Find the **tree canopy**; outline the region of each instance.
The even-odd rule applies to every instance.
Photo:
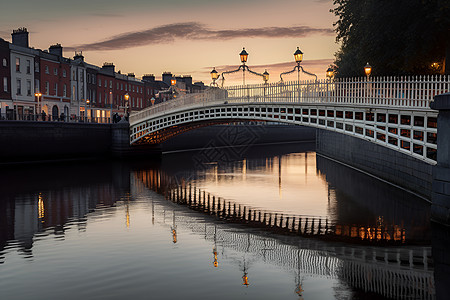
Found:
[[[335,66],[338,76],[345,77],[363,75],[363,68],[368,61],[372,68],[372,75],[379,75],[439,74],[444,72],[444,67],[448,75],[450,68],[450,0],[334,0],[335,8],[330,11],[338,17],[338,21],[334,24],[337,35],[337,41],[342,43],[336,55]],[[447,56],[447,67],[445,65]]]

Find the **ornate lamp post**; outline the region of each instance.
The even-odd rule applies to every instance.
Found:
[[[155,102],[155,98],[153,96],[150,101],[151,101],[151,105],[153,106]]]
[[[305,73],[309,75],[314,76],[317,81],[317,77],[315,74],[305,71],[301,65],[300,65],[303,59],[303,52],[297,46],[297,50],[294,53],[294,57],[297,64],[294,68],[293,70],[281,73],[280,76],[281,81],[283,82],[283,77],[281,76],[286,75],[292,73],[297,69],[298,75],[298,83],[300,80],[300,70]]]
[[[268,84],[267,83],[269,79],[269,74],[266,69],[265,72],[261,75],[263,75],[264,84]]]
[[[219,74],[215,69],[214,67],[213,70],[210,72],[212,81],[213,81],[211,85],[212,86],[217,86],[216,80],[218,79],[220,75]]]
[[[243,74],[243,85],[245,85],[245,72],[246,70],[251,73],[255,75],[260,76],[264,79],[265,78],[263,74],[255,72],[249,69],[249,68],[246,64],[248,57],[249,54],[246,51],[244,47],[243,49],[239,55],[242,63],[236,70],[226,71],[221,74],[222,78],[222,86],[225,79],[224,76],[224,74],[228,74],[237,72],[241,70],[242,68]]]
[[[369,81],[370,73],[371,75],[372,68],[369,64],[368,61],[364,68],[364,71],[366,75],[367,79],[367,81]]]

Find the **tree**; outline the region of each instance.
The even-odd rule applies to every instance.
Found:
[[[335,9],[330,10],[338,17],[338,21],[334,24],[337,35],[336,40],[342,44],[336,55],[335,63],[338,77],[362,76],[364,65],[369,62],[375,75],[393,75],[434,74],[443,73],[446,66],[446,73],[450,75],[450,0],[334,0]]]

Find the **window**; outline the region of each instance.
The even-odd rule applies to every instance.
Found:
[[[82,70],[80,70],[80,81],[83,82],[84,82],[84,76],[82,75],[84,75]]]
[[[108,85],[107,84],[107,80],[106,81],[105,79],[104,84],[105,89]]]
[[[135,86],[133,86],[132,89],[133,92],[135,92]]]
[[[98,96],[99,102],[100,104],[101,102],[101,98],[102,100],[101,95],[101,93],[99,93],[99,98]],[[100,81],[99,80],[99,82],[100,82]]]
[[[21,95],[21,79],[17,79],[17,93],[15,94],[20,95]]]
[[[96,78],[93,74],[92,79],[92,83],[95,84],[96,84]]]
[[[117,81],[116,87],[117,85],[117,90],[119,90],[119,83]]]
[[[72,100],[76,100],[76,87],[77,86],[73,85],[72,90]]]
[[[76,81],[76,72],[77,71],[73,70],[72,75],[72,80],[75,81]]]
[[[125,91],[127,91],[127,84],[125,84]]]
[[[54,93],[57,97],[58,95],[58,85],[59,84],[55,83],[54,88]]]
[[[9,78],[5,77],[3,79],[3,88],[4,92],[8,92],[8,79]]]
[[[89,73],[87,73],[87,82],[90,83],[91,83],[91,77]]]
[[[67,70],[63,69],[63,77],[66,77],[67,76],[66,71]]]
[[[45,94],[47,94],[48,96],[49,92],[49,82],[47,81],[45,85]]]
[[[45,74],[49,74],[49,68],[46,64],[45,69]]]
[[[54,68],[54,75],[58,75],[58,69],[56,68]]]
[[[121,88],[119,89],[123,90],[123,83],[120,84]]]
[[[112,81],[110,79],[110,88],[112,88]]]
[[[16,72],[20,73],[20,58],[16,57]]]
[[[3,58],[3,67],[7,67],[7,59],[5,58]]]
[[[25,61],[27,62],[26,67],[26,73],[29,74],[31,73],[31,61],[29,60]]]
[[[101,81],[101,80],[97,81],[99,82],[99,87],[101,87],[102,86]]]
[[[35,93],[38,93],[40,89],[39,86],[40,86],[39,81],[39,79],[35,79]]]
[[[39,67],[39,62],[37,61],[35,61],[35,72],[39,72],[38,73],[40,72]]]
[[[27,80],[27,96],[31,96],[31,89],[32,91],[31,85],[31,81],[29,80]]]

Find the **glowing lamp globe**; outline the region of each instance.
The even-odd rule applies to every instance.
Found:
[[[328,78],[332,78],[333,76],[334,71],[333,70],[331,67],[329,67],[326,72],[327,79]]]
[[[267,83],[269,79],[269,74],[266,69],[265,72],[261,75],[263,75],[263,79],[265,83]]]
[[[248,58],[248,54],[245,50],[245,48],[243,48],[243,49],[239,55],[240,55],[240,58],[242,63],[246,63]]]
[[[214,67],[213,70],[210,72],[212,80],[214,81],[218,79],[219,75],[219,74],[215,69]]]
[[[303,59],[303,53],[299,48],[298,46],[297,49],[294,54],[295,61],[298,63],[301,63]]]
[[[365,73],[367,77],[369,77],[371,73],[372,69],[370,65],[369,64],[368,62],[364,68]]]

